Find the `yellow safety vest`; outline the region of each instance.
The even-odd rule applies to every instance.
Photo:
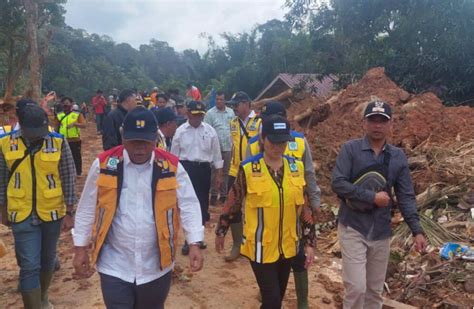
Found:
[[[79,138],[80,136],[80,128],[77,127],[67,128],[70,125],[77,122],[80,116],[80,113],[73,111],[68,114],[67,115],[63,112],[58,113],[57,116],[58,119],[60,124],[59,129],[59,133],[65,137],[66,138]]]
[[[11,132],[12,128],[10,125],[3,125],[5,126],[0,126],[0,136],[3,135],[4,135]]]
[[[263,158],[263,154],[259,154],[242,163],[247,189],[245,200],[245,217],[243,241],[241,247],[241,254],[258,263],[272,263],[277,261],[282,254],[286,259],[296,256],[300,237],[300,230],[299,215],[304,204],[304,197],[303,192],[305,184],[303,163],[296,159],[284,156],[284,174],[281,189],[271,177]]]
[[[304,134],[294,131],[289,132],[294,139],[294,141],[289,141],[285,151],[285,155],[295,158],[299,160],[302,160],[305,149]],[[259,135],[254,137],[249,140],[249,147],[251,156],[254,156],[261,152],[260,150]]]
[[[237,176],[240,163],[245,159],[245,154],[247,147],[248,141],[253,137],[259,134],[259,131],[261,123],[261,117],[255,116],[249,119],[245,127],[245,131],[241,128],[240,121],[240,117],[235,117],[230,123],[230,127],[232,142],[232,158],[229,171],[229,175],[235,177]]]
[[[59,171],[59,165],[63,140],[61,135],[54,133],[49,133],[45,138],[41,149],[33,155],[27,153],[27,148],[20,136],[20,131],[13,131],[0,139],[0,146],[6,162],[10,175],[7,188],[7,209],[10,223],[18,223],[24,221],[34,210],[42,221],[55,221],[64,217],[66,210]]]
[[[180,228],[179,213],[177,206],[177,191],[178,185],[176,177],[176,173],[178,162],[178,158],[169,153],[157,148],[155,151],[155,161],[153,164],[153,179],[151,184],[153,195],[153,204],[157,237],[158,240],[157,245],[159,251],[160,263],[160,268],[163,269],[170,267],[174,259],[177,246],[178,233]],[[92,235],[92,242],[93,246],[92,257],[92,263],[95,264],[100,253],[102,246],[106,240],[108,232],[111,226],[118,204],[121,189],[123,170],[123,145],[111,149],[99,155],[100,167],[100,173],[96,183],[98,190],[95,219]]]

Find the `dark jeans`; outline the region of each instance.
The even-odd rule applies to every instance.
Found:
[[[210,215],[208,211],[209,205],[209,194],[211,182],[211,168],[210,163],[206,163],[186,161],[180,161],[189,176],[191,181],[197,197],[199,201],[201,209],[202,219],[203,225],[210,220]]]
[[[293,260],[293,258],[287,259],[282,257],[276,262],[263,264],[254,262],[250,262],[258,284],[262,298],[262,303],[261,308],[266,309],[274,309],[281,308],[287,285]]]
[[[40,288],[40,272],[53,272],[55,267],[56,251],[57,243],[59,238],[61,227],[61,220],[53,222],[42,222],[37,225],[32,225],[32,217],[30,216],[24,222],[12,224],[12,232],[13,232],[17,262],[20,268],[20,291],[29,291],[35,289]]]
[[[82,164],[81,145],[82,141],[68,141],[74,161],[77,175],[81,175],[82,173]]]
[[[105,117],[105,114],[96,114],[96,124],[97,130],[98,132],[102,132],[102,127],[103,121]]]
[[[128,308],[141,309],[157,309],[164,308],[164,304],[170,289],[172,272],[170,270],[166,275],[148,283],[140,285],[138,285],[124,281],[118,278],[100,273],[101,288],[105,304],[108,309],[124,309]]]

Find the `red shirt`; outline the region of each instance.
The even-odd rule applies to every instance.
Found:
[[[194,86],[193,85],[191,89],[187,91],[186,96],[190,97],[195,101],[200,101],[201,99],[201,94],[198,88]]]
[[[105,112],[106,102],[105,98],[101,95],[97,95],[92,98],[92,104],[94,108],[95,114],[104,114]]]

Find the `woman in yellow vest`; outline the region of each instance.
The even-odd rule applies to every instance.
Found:
[[[302,216],[301,210],[304,204],[304,168],[302,162],[284,155],[285,148],[291,139],[289,124],[284,117],[274,115],[263,121],[262,136],[263,153],[245,160],[240,167],[237,178],[230,192],[229,198],[224,208],[216,230],[216,248],[219,253],[224,248],[224,238],[234,215],[239,213],[241,206],[245,205],[244,231],[240,250],[242,255],[249,259],[262,295],[262,308],[281,308],[282,300],[284,296],[290,272],[292,260],[296,256],[300,241],[304,241],[306,257],[305,265],[307,269],[312,264],[314,257],[315,235],[314,226]]]

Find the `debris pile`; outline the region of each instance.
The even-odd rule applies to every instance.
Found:
[[[314,163],[324,200],[330,204],[336,204],[337,200],[330,188],[331,172],[341,145],[349,139],[363,136],[362,120],[365,107],[370,100],[377,98],[391,104],[394,122],[390,143],[402,148],[407,155],[415,189],[422,224],[430,245],[428,255],[413,254],[410,232],[399,213],[395,213],[392,221],[394,225],[394,237],[392,243],[392,256],[387,276],[386,290],[389,298],[421,307],[429,304],[437,307],[454,305],[462,307],[474,303],[474,295],[472,291],[474,276],[474,263],[456,258],[450,261],[442,261],[438,252],[445,242],[456,242],[468,245],[474,243],[474,108],[466,106],[446,107],[433,93],[412,94],[402,89],[386,76],[383,68],[373,68],[362,79],[328,98],[320,98],[307,96],[302,99],[293,95],[288,112],[292,125],[296,130],[304,132],[311,147]],[[319,247],[329,253],[341,256],[334,224],[320,224],[323,230]],[[333,212],[334,206],[327,205],[328,211]]]

